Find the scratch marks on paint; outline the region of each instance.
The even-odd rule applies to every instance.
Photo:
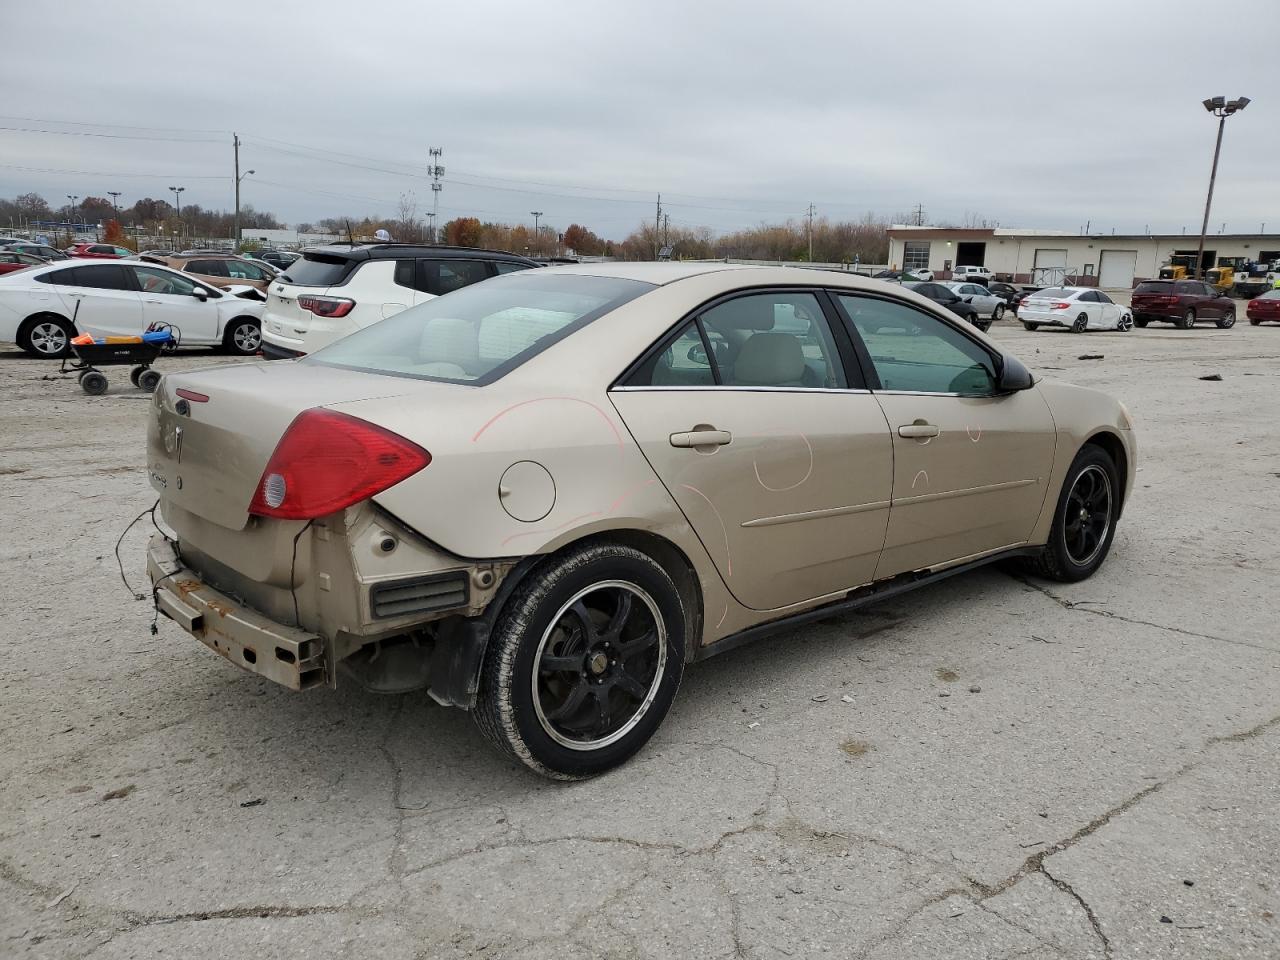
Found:
[[[729,540],[726,526],[720,513],[711,500],[701,491],[689,484],[681,484],[681,487],[688,490],[702,498],[708,505],[716,517],[721,527],[724,542],[726,558],[726,575],[732,577],[732,564]]]
[[[972,429],[966,425],[966,432],[972,442],[977,443],[982,439],[982,426],[977,427],[977,434],[975,437]]]
[[[488,420],[471,438],[474,444],[490,427],[507,414],[518,409],[532,404],[553,401],[562,401],[584,405],[592,409],[604,422],[612,433],[616,444],[620,452],[625,449],[623,438],[613,421],[603,409],[591,402],[577,397],[561,396],[551,396],[522,401],[511,405],[500,411]]]
[[[729,611],[729,607],[726,602],[725,609],[716,625],[717,631],[722,626],[726,619]]]
[[[502,542],[503,547],[518,538],[541,534],[549,534],[558,532],[581,521],[603,515],[598,511],[593,511],[573,518],[553,528],[525,531],[508,536]]]
[[[637,493],[656,482],[656,478],[650,478],[646,482],[623,493],[613,501],[607,509],[606,514],[612,514],[626,501]]]
[[[797,434],[805,444],[808,454],[808,466],[803,476],[796,482],[787,486],[775,487],[768,484],[762,479],[757,461],[753,454],[753,468],[757,481],[761,487],[770,492],[784,492],[793,490],[807,482],[812,475],[815,463],[814,451],[810,442],[805,434]]]
[[[912,486],[913,491],[917,487],[922,477],[926,488],[929,484],[929,478],[927,472],[924,470],[919,470],[913,479]]]

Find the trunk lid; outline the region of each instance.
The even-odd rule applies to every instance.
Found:
[[[148,477],[162,499],[229,531],[242,531],[248,520],[248,509],[265,467],[282,435],[296,416],[308,408],[366,399],[392,397],[439,385],[365,373],[291,363],[260,362],[234,365],[166,376],[155,392],[148,424]]]

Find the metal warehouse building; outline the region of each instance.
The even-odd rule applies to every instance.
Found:
[[[1172,255],[1196,256],[1199,235],[1083,235],[1059,231],[1004,229],[957,229],[895,225],[889,231],[889,262],[892,267],[907,270],[930,268],[940,279],[948,279],[953,266],[985,266],[1001,279],[1021,283],[1094,285],[1114,289],[1129,289],[1138,281],[1155,277]],[[1203,263],[1206,268],[1216,265],[1219,257],[1240,257],[1260,261],[1280,260],[1280,234],[1217,234],[1206,237]]]

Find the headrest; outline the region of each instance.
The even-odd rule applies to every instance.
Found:
[[[420,337],[419,356],[422,361],[439,361],[456,364],[474,363],[479,357],[478,337],[475,325],[462,319],[444,317],[432,319],[424,326]]]
[[[806,369],[801,341],[792,334],[767,332],[753,334],[743,345],[734,364],[734,379],[738,384],[767,386],[797,383],[801,381]]]

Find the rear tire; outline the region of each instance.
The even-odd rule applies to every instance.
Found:
[[[1133,322],[1136,327],[1141,328],[1147,328],[1149,321],[1145,318],[1134,318]]]
[[[684,608],[677,589],[664,568],[643,552],[619,545],[599,544],[576,549],[537,568],[507,601],[498,618],[485,655],[474,717],[482,733],[499,751],[547,777],[566,780],[592,777],[624,762],[644,746],[667,714],[682,677],[686,645]]]
[[[1254,318],[1249,318],[1250,325],[1257,326],[1261,324],[1261,320]]]
[[[1042,577],[1063,582],[1074,582],[1088,578],[1098,569],[1107,557],[1115,532],[1117,512],[1123,492],[1114,462],[1103,449],[1087,443],[1077,454],[1068,471],[1058,500],[1048,541],[1041,554],[1029,562],[1032,572]]]
[[[1180,329],[1192,329],[1196,321],[1196,315],[1194,309],[1188,309],[1178,321],[1178,325]]]
[[[1216,326],[1223,329],[1228,329],[1234,326],[1236,321],[1234,309],[1229,309],[1216,322]]]
[[[16,339],[17,345],[25,352],[32,356],[44,359],[59,359],[70,354],[70,341],[74,334],[74,329],[71,323],[59,316],[51,314],[42,314],[31,318],[22,324]]]
[[[1040,324],[1035,322],[1023,320],[1023,325],[1026,330],[1034,332],[1039,329]]]
[[[1081,313],[1075,320],[1070,330],[1073,333],[1083,333],[1087,329],[1088,317],[1086,313]]]

